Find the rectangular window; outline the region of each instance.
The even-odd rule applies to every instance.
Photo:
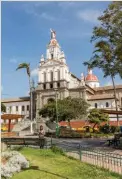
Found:
[[[22,106],[22,111],[25,111],[25,106]]]
[[[60,87],[60,83],[58,81],[57,86],[59,89]]]
[[[51,90],[53,88],[53,84],[51,82],[50,86]]]
[[[16,106],[16,111],[18,111],[18,106]]]
[[[46,89],[46,84],[43,84],[43,88]]]
[[[29,105],[27,105],[27,111],[29,111]]]
[[[9,107],[9,111],[11,114],[12,110],[12,106]]]

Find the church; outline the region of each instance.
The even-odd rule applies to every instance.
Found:
[[[34,114],[35,118],[37,119],[39,118],[38,113],[39,109],[43,107],[48,101],[55,100],[55,98],[60,99],[66,98],[66,97],[70,96],[73,98],[82,98],[86,100],[90,105],[90,108],[101,108],[111,110],[115,110],[115,106],[114,93],[113,86],[102,86],[101,88],[100,83],[98,77],[93,73],[92,69],[88,69],[87,75],[85,76],[81,71],[81,77],[79,78],[70,72],[68,65],[66,61],[65,53],[62,50],[57,40],[55,31],[51,29],[51,35],[50,40],[47,46],[46,52],[46,56],[42,55],[39,63],[38,70],[38,83],[35,89],[34,94],[34,105],[35,103]],[[30,101],[29,97],[22,97],[20,98],[6,99],[2,99],[2,102],[6,105],[7,113],[18,114],[23,114],[27,116],[29,115],[29,107]],[[118,85],[116,85],[116,89],[118,104],[118,110],[122,111],[122,84]],[[111,120],[115,120],[115,116],[111,114]],[[122,116],[120,116],[120,120],[122,120]]]

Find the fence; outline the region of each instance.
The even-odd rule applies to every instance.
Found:
[[[122,155],[118,154],[117,154],[110,152],[101,151],[86,147],[84,147],[80,144],[75,142],[70,142],[57,139],[51,138],[46,138],[46,140],[45,147],[48,148],[54,145],[62,149],[67,155],[75,158],[80,160],[81,161],[97,166],[103,168],[107,169],[110,171],[117,173],[122,174]],[[26,140],[26,145],[28,145],[32,146],[32,147],[36,145],[38,148],[38,137],[33,137],[35,138],[29,137],[22,138],[20,137],[13,138],[7,137],[9,138],[2,138],[2,142],[5,142],[5,144],[8,140],[11,145],[13,140],[15,144],[16,142],[16,140],[20,140],[23,139],[24,141],[24,143],[20,145],[24,145]]]
[[[122,174],[122,155],[118,154],[117,154],[110,152],[101,151],[86,147],[82,147],[81,144],[77,143],[71,143],[64,141],[61,142],[56,140],[51,140],[51,145],[54,145],[60,148],[64,151],[65,151],[67,155],[75,158],[80,160],[81,161],[97,166],[119,174]]]

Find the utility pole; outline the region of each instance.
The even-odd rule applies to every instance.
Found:
[[[58,123],[58,112],[57,99],[58,96],[57,89],[55,89],[56,94],[55,92],[56,97],[55,95],[56,101],[56,137],[58,137],[59,128]]]
[[[31,133],[33,133],[33,127],[32,129],[33,121],[33,99],[34,85],[34,80],[32,78],[30,89],[30,109],[31,115],[30,113],[31,123]]]

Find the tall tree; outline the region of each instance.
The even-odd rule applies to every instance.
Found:
[[[58,122],[63,121],[68,121],[70,126],[70,120],[73,119],[83,119],[87,116],[87,112],[89,107],[89,104],[84,100],[80,98],[81,99],[76,98],[72,98],[68,97],[69,98],[66,98],[62,100],[57,100],[58,116]],[[41,109],[40,108],[39,115],[42,115],[44,117],[49,117],[51,121],[56,121],[56,105],[55,101],[52,101],[47,104]]]
[[[30,111],[31,125],[31,133],[32,131],[32,127],[33,113],[33,105],[32,107],[33,103],[32,105],[33,101],[32,97],[33,99],[32,93],[31,84],[30,71],[30,64],[24,63],[20,63],[22,64],[19,64],[16,70],[22,69],[26,69],[26,70],[28,77],[29,81],[30,95]]]
[[[122,2],[112,2],[108,7],[103,13],[103,15],[98,18],[101,24],[97,27],[94,27],[93,34],[92,39],[91,37],[91,42],[95,42],[94,46],[95,48],[94,52],[93,53],[93,57],[88,61],[83,63],[86,65],[91,68],[97,67],[101,69],[102,69],[103,73],[104,73],[104,77],[110,76],[112,80],[114,91],[114,95],[115,101],[116,111],[118,111],[117,97],[116,93],[116,89],[114,79],[116,75],[119,75],[121,79],[122,77]],[[118,124],[119,126],[119,119],[117,114],[117,118]]]

